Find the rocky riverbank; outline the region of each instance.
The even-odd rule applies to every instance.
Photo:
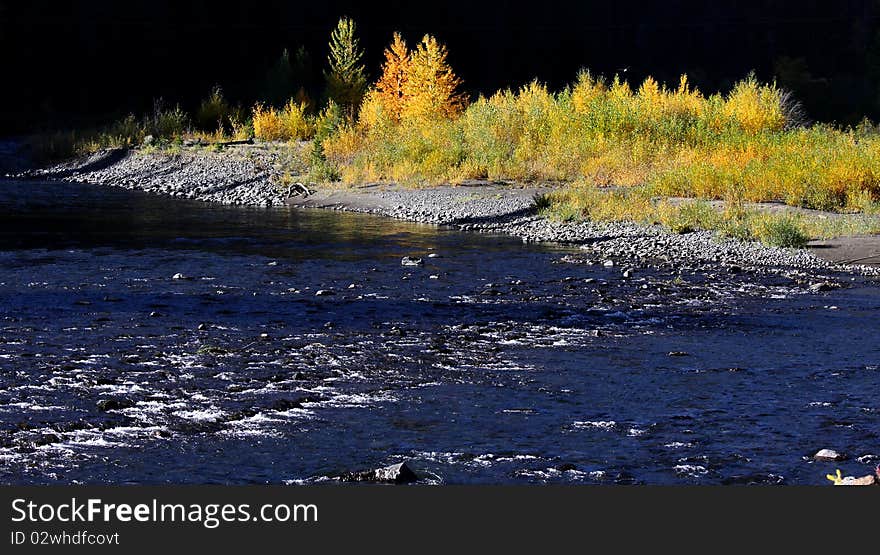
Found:
[[[562,242],[579,244],[584,254],[571,260],[579,262],[626,265],[645,260],[681,266],[708,264],[727,267],[736,271],[744,268],[791,267],[824,271],[844,270],[876,275],[880,272],[872,266],[839,264],[825,242],[821,250],[794,250],[724,239],[714,232],[698,232],[679,235],[669,233],[659,226],[646,226],[623,222],[554,222],[537,214],[533,197],[549,189],[544,187],[476,182],[420,189],[386,185],[376,185],[351,188],[320,188],[316,192],[278,184],[290,149],[277,145],[234,145],[218,151],[201,148],[182,148],[175,152],[155,150],[106,150],[78,160],[19,175],[31,178],[86,182],[231,205],[272,206],[290,205],[307,208],[334,209],[375,214],[422,223],[452,226],[462,230],[504,234],[522,238],[526,242]]]
[[[249,145],[227,147],[220,152],[201,148],[182,148],[177,151],[112,149],[97,152],[89,156],[14,176],[42,179],[81,182],[140,190],[147,192],[229,205],[279,206],[284,204],[286,195],[275,183],[279,174],[282,155],[276,148]]]

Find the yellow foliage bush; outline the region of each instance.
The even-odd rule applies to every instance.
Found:
[[[796,127],[786,94],[773,84],[760,84],[752,75],[735,85],[729,93],[706,96],[682,76],[674,90],[649,77],[634,90],[618,76],[609,82],[583,71],[572,86],[555,94],[537,80],[516,91],[502,90],[489,97],[481,97],[463,109],[455,90],[459,82],[446,64],[446,50],[432,38],[427,36],[413,53],[409,53],[408,72],[396,94],[389,98],[390,84],[375,88],[363,101],[357,123],[327,139],[325,150],[347,180],[382,179],[420,183],[451,181],[469,178],[579,182],[597,186],[645,186],[651,195],[744,201],[782,201],[794,205],[825,209],[872,211],[880,200],[880,134],[867,127],[851,130],[828,126]],[[387,82],[399,70],[406,50],[398,35],[386,55]]]
[[[254,136],[258,139],[267,141],[280,140],[301,140],[311,138],[314,134],[314,124],[305,114],[305,104],[291,100],[280,110],[258,104],[253,108],[253,122]]]

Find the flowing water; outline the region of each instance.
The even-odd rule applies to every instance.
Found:
[[[90,186],[0,182],[0,483],[308,483],[405,460],[429,483],[626,483],[681,484],[757,483],[820,484],[834,468],[865,475],[880,459],[880,288],[868,280],[839,275],[847,287],[816,295],[806,292],[796,271],[760,275],[646,267],[624,280],[620,267],[564,263],[571,247],[525,245],[513,238],[464,233],[370,216],[323,211],[229,208]],[[808,457],[825,446],[849,455],[841,463],[814,463]],[[424,267],[401,267],[402,256],[422,256]]]

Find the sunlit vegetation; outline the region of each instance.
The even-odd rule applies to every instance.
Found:
[[[306,115],[306,103],[297,103],[291,99],[281,110],[257,104],[254,109],[252,118],[253,132],[256,138],[267,141],[278,141],[301,140],[311,138],[314,134],[314,121]]]
[[[586,219],[593,221],[630,221],[647,225],[661,225],[673,233],[684,233],[703,230],[719,231],[722,236],[742,240],[756,240],[772,246],[801,247],[811,238],[826,238],[849,235],[880,233],[880,221],[874,208],[860,214],[826,214],[803,210],[786,209],[772,210],[766,207],[729,200],[712,202],[702,199],[676,199],[655,196],[647,186],[626,187],[603,189],[581,182],[554,191],[536,199],[536,205],[544,215],[554,220],[571,221]]]
[[[363,56],[356,33],[356,26],[353,20],[343,17],[331,34],[329,45],[328,68],[324,74],[326,81],[326,94],[328,98],[352,115],[356,112],[361,103],[367,84],[365,69],[362,62]]]
[[[635,85],[617,76],[606,78],[583,70],[569,87],[554,92],[538,81],[471,100],[462,92],[462,82],[449,64],[446,46],[429,34],[411,48],[400,33],[393,34],[377,79],[370,85],[354,21],[343,17],[330,34],[322,94],[306,76],[312,59],[302,48],[292,58],[286,50],[267,74],[263,98],[250,109],[231,104],[217,85],[190,117],[179,108],[158,104],[148,117],[128,116],[98,132],[45,135],[36,142],[48,158],[102,148],[138,146],[150,135],[154,144],[178,144],[187,137],[210,142],[249,139],[264,141],[313,141],[307,150],[313,181],[393,182],[426,186],[472,179],[557,183],[568,185],[544,200],[546,213],[562,219],[626,220],[663,224],[675,232],[714,228],[729,236],[795,247],[806,238],[876,230],[875,218],[835,218],[825,221],[800,213],[782,215],[742,208],[749,203],[776,201],[799,207],[866,214],[880,213],[880,132],[868,121],[853,129],[806,122],[797,104],[783,89],[749,75],[727,92],[707,94],[693,86],[684,75],[671,87],[649,77]],[[677,202],[678,197],[725,203]]]

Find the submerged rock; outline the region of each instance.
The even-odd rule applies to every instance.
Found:
[[[424,264],[423,260],[421,258],[411,257],[406,256],[401,259],[401,266],[420,266]]]
[[[837,287],[833,284],[828,282],[820,282],[810,285],[808,288],[809,292],[814,293],[824,292],[829,291]]]
[[[402,462],[394,465],[372,470],[357,472],[346,473],[340,477],[340,481],[351,482],[384,483],[404,484],[418,481],[418,477],[406,463]]]
[[[96,405],[99,410],[103,412],[114,410],[118,410],[132,407],[135,403],[128,399],[102,399],[97,402]]]

